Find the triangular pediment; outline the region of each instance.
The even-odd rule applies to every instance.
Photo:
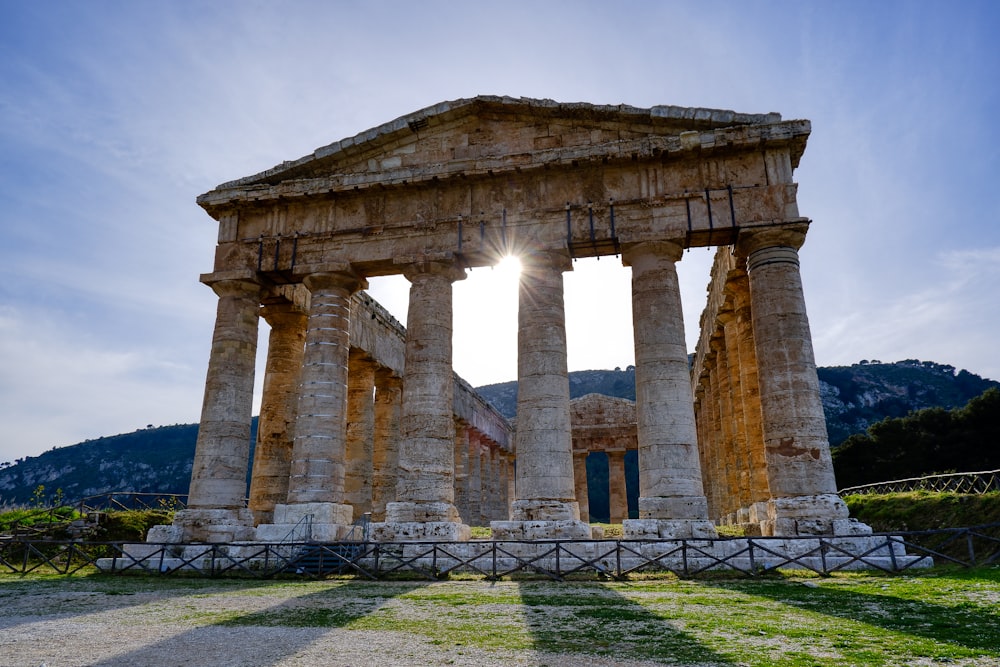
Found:
[[[634,425],[636,421],[635,403],[627,399],[592,393],[583,396],[570,401],[571,418],[574,428],[590,426]]]
[[[356,135],[325,146],[297,160],[285,162],[261,173],[225,183],[198,199],[204,205],[217,201],[222,193],[269,188],[283,183],[335,179],[330,189],[371,185],[372,174],[385,175],[387,182],[397,183],[429,177],[445,177],[466,171],[503,170],[606,154],[614,155],[616,151],[634,151],[638,142],[735,127],[781,124],[780,114],[746,114],[733,111],[658,105],[647,109],[621,105],[599,105],[521,98],[482,96],[442,103],[422,109]]]

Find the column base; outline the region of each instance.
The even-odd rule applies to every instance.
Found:
[[[257,525],[254,539],[260,542],[303,542],[307,541],[326,542],[334,542],[361,538],[353,534],[356,527],[352,526],[353,508],[349,505],[327,502],[308,502],[310,503],[279,504],[274,507],[274,523]]]
[[[669,497],[642,497],[638,498],[639,519],[703,521],[708,521],[708,512],[707,501],[704,496],[671,496]]]
[[[623,534],[626,539],[716,539],[718,535],[714,525],[706,519],[631,519],[623,521]]]
[[[461,518],[457,509],[452,503],[444,502],[406,502],[396,501],[386,503],[384,523],[426,523],[430,522],[461,523]]]
[[[147,535],[146,542],[161,543],[183,543],[194,542],[217,543],[228,543],[253,539],[253,513],[246,508],[206,509],[190,508],[176,512],[172,525],[152,526]]]
[[[590,524],[577,520],[495,521],[489,522],[493,540],[527,541],[559,539],[592,539],[593,537]]]
[[[767,517],[761,523],[761,534],[765,536],[823,535],[867,535],[872,533],[872,529],[862,522],[849,518],[848,508],[841,498],[835,494],[820,494],[820,495],[771,498],[767,504]]]
[[[573,521],[580,522],[579,504],[573,501],[545,500],[516,500],[511,505],[511,522],[554,522]],[[504,522],[490,522],[495,523],[506,523]]]
[[[382,522],[370,524],[370,540],[377,542],[405,542],[428,541],[442,541],[457,542],[468,541],[471,537],[471,528],[467,525],[457,522],[436,521],[422,522]]]

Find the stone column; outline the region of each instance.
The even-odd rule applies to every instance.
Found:
[[[398,447],[400,436],[401,380],[386,369],[377,369],[375,377],[374,430],[373,443],[372,520],[380,522],[385,521],[385,504],[396,500],[397,471],[398,465]]]
[[[244,505],[249,458],[251,418],[259,317],[260,285],[252,280],[220,280],[210,285],[219,298],[200,423],[193,465],[187,509],[177,513],[173,525],[154,528],[148,533],[148,541],[191,542],[227,542],[251,538],[253,530],[253,515]]]
[[[716,378],[719,425],[719,462],[722,473],[721,481],[723,486],[721,509],[721,521],[724,526],[732,524],[738,505],[738,473],[734,448],[732,428],[730,372],[728,365],[729,361],[722,334],[717,331],[710,341],[710,345],[716,356]]]
[[[480,474],[480,494],[479,498],[480,516],[481,525],[489,525],[492,519],[491,503],[492,499],[491,486],[492,485],[490,463],[490,448],[489,443],[484,440],[478,454],[479,458]]]
[[[491,522],[493,537],[501,539],[588,538],[591,534],[589,525],[581,521],[578,504],[575,498],[562,272],[571,269],[570,258],[557,253],[537,252],[523,255],[519,286],[518,341],[518,386],[516,439],[517,465],[516,499],[512,504],[512,521]]]
[[[455,418],[455,472],[454,483],[455,505],[463,521],[471,526],[472,522],[469,518],[468,487],[469,483],[469,426],[465,421]]]
[[[702,471],[703,486],[706,498],[709,518],[712,519],[718,515],[717,507],[714,497],[714,479],[709,457],[709,447],[710,439],[708,433],[708,425],[709,417],[707,405],[708,399],[706,390],[707,380],[707,372],[699,378],[699,382],[695,389],[695,408],[697,436],[699,444],[699,460]]]
[[[397,501],[386,504],[386,522],[372,527],[372,534],[380,541],[437,539],[448,540],[467,540],[470,536],[469,525],[463,524],[454,503],[454,399],[452,357],[452,282],[466,277],[464,271],[446,262],[421,262],[407,267],[404,274],[411,283],[408,307],[401,422],[402,438],[400,445]]]
[[[727,356],[727,367],[729,371],[729,381],[731,392],[730,414],[731,420],[731,436],[737,477],[738,493],[735,522],[747,530],[750,522],[749,518],[752,501],[750,492],[752,471],[746,435],[742,379],[743,375],[742,368],[744,362],[740,354],[738,323],[731,296],[727,301],[731,307],[719,312],[719,321],[722,326]]]
[[[482,436],[474,431],[469,434],[470,447],[469,454],[468,498],[469,508],[469,514],[465,519],[470,526],[480,526],[485,525],[483,519],[484,514],[482,500],[483,477],[482,473],[481,440]]]
[[[748,467],[750,471],[749,490],[749,516],[746,528],[748,535],[760,535],[767,520],[770,495],[763,435],[761,428],[761,412],[757,365],[753,331],[748,278],[744,270],[726,282],[726,289],[732,294],[740,362],[740,377],[744,438],[747,448]]]
[[[799,269],[798,249],[804,240],[806,224],[764,230],[741,232],[738,250],[747,258],[753,326],[758,366],[763,435],[771,497],[768,508],[768,519],[763,531],[765,535],[823,534],[863,534],[868,527],[849,520],[847,507],[837,494]]]
[[[307,321],[307,315],[296,305],[287,302],[265,305],[261,313],[270,326],[268,350],[249,498],[249,508],[253,511],[255,523],[272,523],[275,504],[284,502],[287,496],[297,399],[298,383],[302,362]]]
[[[717,353],[711,350],[704,355],[705,375],[705,393],[704,407],[706,422],[706,438],[698,444],[706,450],[705,459],[707,463],[707,475],[711,481],[706,493],[711,497],[710,505],[714,508],[710,518],[721,525],[725,510],[725,472],[723,461],[719,415]]]
[[[484,518],[487,523],[497,518],[498,510],[498,470],[495,447],[489,445],[484,452],[483,485],[483,496]]]
[[[588,450],[573,450],[575,494],[579,507],[581,521],[590,522],[589,507],[589,494],[586,463],[589,452]]]
[[[500,477],[500,481],[499,498],[500,508],[498,520],[508,520],[510,517],[510,500],[511,496],[510,492],[512,485],[511,465],[510,460],[506,452],[499,451]]]
[[[707,501],[703,490],[679,287],[675,264],[681,257],[683,249],[678,243],[639,243],[624,250],[624,262],[632,267],[632,292],[634,336],[636,356],[636,397],[639,474],[640,481],[639,520],[626,520],[624,527],[625,537],[710,538],[717,536],[714,527],[708,519]]]
[[[622,523],[628,519],[627,496],[624,456],[625,452],[621,450],[607,451],[609,470],[609,502],[610,514],[609,523],[615,524]]]
[[[375,363],[359,350],[350,350],[347,390],[347,421],[345,459],[345,502],[351,505],[356,519],[372,511],[373,488],[373,465]]]
[[[306,276],[303,282],[310,292],[310,309],[300,382],[287,502],[275,506],[273,524],[261,524],[257,530],[257,540],[278,541],[289,539],[312,539],[320,541],[334,541],[347,538],[354,511],[345,501],[344,493],[348,363],[349,353],[350,301],[353,292],[366,286],[364,281],[350,271],[317,273]]]
[[[505,503],[505,519],[509,520],[512,516],[512,505],[516,497],[516,477],[515,472],[516,468],[515,464],[516,460],[514,456],[509,454],[507,458],[507,485]]]

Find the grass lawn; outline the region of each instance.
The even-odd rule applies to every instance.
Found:
[[[523,652],[538,656],[532,664],[546,664],[546,655],[559,664],[573,664],[572,655],[606,656],[611,664],[632,660],[677,665],[819,666],[876,665],[1000,665],[1000,566],[972,570],[938,569],[903,575],[851,574],[817,577],[790,572],[760,579],[718,577],[684,580],[665,575],[622,582],[568,581],[563,584],[526,578],[493,582],[458,577],[442,582],[403,581],[373,582],[352,579],[256,581],[106,576],[0,575],[0,627],[13,622],[19,606],[4,603],[32,596],[32,619],[66,616],[66,593],[89,593],[87,605],[119,605],[130,596],[137,596],[129,612],[135,619],[155,608],[156,622],[231,628],[302,628],[403,633],[452,651]],[[152,593],[162,596],[155,604],[147,599]]]

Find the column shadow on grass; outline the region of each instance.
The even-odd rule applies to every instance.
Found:
[[[279,604],[251,612],[231,615],[206,625],[195,627],[165,639],[95,663],[90,667],[132,667],[171,664],[170,656],[184,649],[197,646],[202,648],[200,665],[233,664],[234,647],[256,667],[264,667],[277,664],[289,656],[301,651],[329,632],[375,612],[389,600],[424,586],[427,582],[373,582],[345,581],[333,583],[319,591],[293,597]],[[292,632],[275,632],[276,629],[296,630]],[[362,588],[363,595],[355,596]]]
[[[570,583],[546,583],[520,582],[519,591],[525,610],[525,618],[536,651],[554,653],[574,653],[605,656],[616,661],[622,659],[645,660],[665,660],[672,664],[692,664],[723,667],[737,664],[700,641],[691,634],[673,627],[669,622],[638,603],[619,594],[609,587],[592,584],[577,587]]]
[[[14,578],[0,580],[0,629],[10,629],[23,625],[56,618],[81,616],[148,604],[153,601],[206,592],[208,588],[216,588],[212,592],[231,590],[243,591],[264,586],[270,583],[257,580],[210,580],[195,578],[100,574],[68,575],[42,581]],[[11,604],[2,599],[9,589],[15,598]]]
[[[992,656],[1000,657],[1000,611],[995,603],[979,604],[969,601],[947,606],[880,593],[866,593],[823,586],[804,588],[809,594],[791,598],[796,582],[782,581],[754,581],[722,584],[705,580],[704,585],[718,587],[766,598],[794,608],[879,627],[890,631],[963,647]]]

